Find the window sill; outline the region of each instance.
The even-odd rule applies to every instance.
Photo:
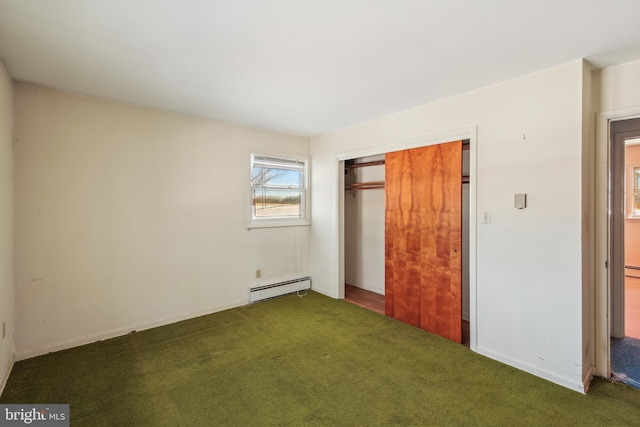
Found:
[[[248,229],[257,228],[270,228],[281,227],[304,226],[310,226],[310,220],[292,219],[270,219],[268,220],[254,220],[249,222],[246,228]]]
[[[627,216],[626,218],[627,220],[636,221],[640,221],[640,216]]]

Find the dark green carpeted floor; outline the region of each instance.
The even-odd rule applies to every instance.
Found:
[[[70,403],[72,426],[246,426],[269,425],[368,426],[381,425],[513,426],[640,425],[640,390],[597,380],[585,396],[481,356],[464,347],[342,301],[334,300],[312,292],[302,299],[292,295],[56,353],[16,363],[0,403]]]

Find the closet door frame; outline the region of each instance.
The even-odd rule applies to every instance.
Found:
[[[338,267],[335,271],[336,296],[344,300],[344,161],[349,159],[384,154],[389,152],[421,147],[440,144],[458,140],[469,140],[470,145],[469,198],[469,291],[470,350],[477,351],[478,341],[477,318],[477,299],[478,291],[476,279],[477,268],[476,261],[476,254],[477,210],[476,206],[477,172],[477,126],[469,127],[435,134],[431,134],[398,140],[376,145],[372,145],[362,149],[341,152],[336,155],[335,168],[337,201],[336,206],[336,213],[338,233],[338,238],[335,244],[336,263]]]

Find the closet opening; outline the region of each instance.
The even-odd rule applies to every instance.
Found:
[[[345,160],[344,199],[344,254],[345,300],[385,315],[385,190],[385,154],[377,155]]]
[[[385,280],[385,228],[386,194],[385,185],[387,180],[386,163],[387,153],[344,159],[344,282],[345,300],[383,315],[390,315],[388,306],[385,310],[387,287]],[[470,343],[470,300],[469,296],[470,282],[470,213],[470,140],[462,140],[461,144],[460,163],[456,170],[461,190],[459,194],[461,211],[461,266],[460,270],[461,286],[461,332],[461,342],[468,347]]]

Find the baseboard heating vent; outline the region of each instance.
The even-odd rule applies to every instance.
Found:
[[[308,290],[311,286],[311,277],[305,277],[261,286],[254,287],[249,289],[249,302],[255,302],[279,296],[296,292],[300,290]]]

